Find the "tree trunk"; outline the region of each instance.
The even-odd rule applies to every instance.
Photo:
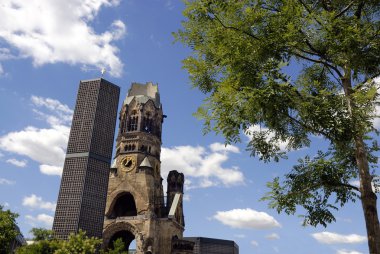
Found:
[[[360,185],[361,200],[365,221],[370,254],[380,254],[380,229],[377,208],[377,197],[372,188],[372,177],[370,174],[367,153],[361,132],[361,130],[358,130],[359,126],[356,122],[353,111],[355,104],[351,98],[352,91],[351,76],[351,69],[345,69],[345,75],[342,79],[343,86],[348,105],[349,112],[353,120],[355,134],[354,138],[355,146],[355,157],[359,173]]]
[[[375,193],[373,192],[371,182],[372,182],[372,178],[369,172],[368,160],[367,159],[367,154],[365,150],[364,142],[362,138],[356,138],[355,140],[356,152],[355,156],[359,171],[360,183],[361,200],[366,226],[370,254],[380,254],[380,229],[377,208],[377,198]]]

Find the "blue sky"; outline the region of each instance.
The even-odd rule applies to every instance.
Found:
[[[303,227],[299,216],[288,216],[267,208],[267,203],[258,200],[266,193],[266,182],[287,172],[298,158],[307,154],[314,156],[317,149],[327,146],[323,139],[313,138],[312,148],[289,152],[289,159],[275,163],[265,164],[250,156],[245,150],[248,137],[242,136],[243,143],[225,147],[223,138],[212,133],[202,136],[202,123],[192,116],[204,97],[198,90],[192,89],[186,71],[181,68],[181,60],[190,54],[190,50],[175,42],[171,33],[180,29],[183,5],[181,1],[159,0],[65,0],[2,0],[0,9],[0,203],[20,215],[17,221],[24,235],[29,236],[28,232],[33,226],[51,228],[60,182],[60,177],[79,81],[100,77],[101,68],[107,68],[105,78],[121,87],[120,103],[125,96],[131,82],[149,82],[158,83],[166,119],[163,128],[162,174],[165,179],[168,171],[175,169],[185,173],[186,185],[184,210],[186,225],[185,236],[200,236],[235,240],[240,248],[240,253],[314,253],[349,254],[368,253],[365,227],[360,203],[350,204],[336,213],[337,221],[326,228]]]

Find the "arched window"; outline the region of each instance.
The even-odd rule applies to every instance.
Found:
[[[128,126],[128,131],[135,131],[137,130],[138,120],[138,116],[131,116],[129,117]]]
[[[142,130],[149,133],[153,133],[154,129],[153,117],[152,119],[151,114],[151,113],[148,112],[148,114],[147,112],[145,117],[144,115],[142,126],[143,126]]]
[[[128,115],[124,114],[123,115],[120,122],[121,123],[120,130],[121,128],[121,133],[125,133],[126,132],[127,120],[127,116]]]
[[[112,218],[128,216],[135,216],[137,215],[137,211],[135,201],[133,196],[131,193],[127,192],[118,197],[115,203],[110,217]]]

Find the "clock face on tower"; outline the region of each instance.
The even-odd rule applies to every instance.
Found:
[[[134,157],[130,156],[126,156],[121,162],[122,170],[126,172],[130,172],[131,171],[135,168],[136,164],[136,159]]]

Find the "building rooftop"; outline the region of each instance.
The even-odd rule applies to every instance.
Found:
[[[159,91],[158,90],[158,85],[159,84],[155,85],[151,82],[147,82],[146,84],[136,83],[134,82],[128,92],[127,96],[124,101],[124,106],[125,104],[129,105],[130,102],[135,98],[136,101],[140,103],[145,103],[149,100],[152,100],[157,108],[161,107]]]

